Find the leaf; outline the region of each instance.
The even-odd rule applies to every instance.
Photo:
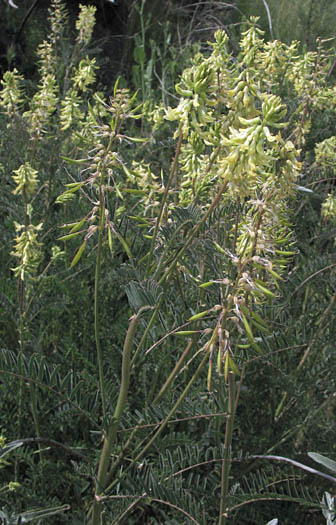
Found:
[[[207,310],[205,311],[199,312],[199,313],[192,316],[187,320],[190,321],[191,321],[203,318],[205,316],[209,313],[209,310]]]
[[[11,442],[4,447],[2,448],[0,448],[0,458],[4,457],[7,454],[19,447],[23,445],[23,442],[21,441],[15,441]]]
[[[310,452],[308,452],[308,456],[312,459],[318,463],[323,465],[324,466],[329,470],[336,474],[336,461],[333,460],[318,453]]]
[[[65,204],[75,198],[75,196],[73,193],[69,192],[64,192],[64,193],[58,196],[55,201],[55,204]]]
[[[122,162],[122,167],[124,171],[128,178],[132,179],[132,177],[136,177],[136,175],[133,171],[129,170],[125,164],[123,163]]]
[[[266,334],[270,334],[270,330],[265,326],[262,324],[258,323],[255,319],[251,318],[250,320],[253,325],[254,326],[260,331]]]
[[[233,359],[229,356],[229,366],[230,368],[235,374],[240,376],[240,372],[236,364]]]
[[[69,183],[64,185],[68,188],[70,188],[65,192],[68,193],[73,193],[77,191],[79,189],[84,185],[84,182],[79,182],[75,183]]]
[[[227,254],[223,248],[215,242],[213,242],[214,245],[219,252],[225,255],[227,255]]]
[[[122,245],[126,253],[129,258],[130,259],[134,258],[133,257],[130,249],[126,241],[119,232],[116,232],[116,235],[118,239]]]
[[[132,137],[124,135],[122,135],[122,138],[125,138],[131,141],[131,142],[140,143],[148,142],[149,140],[149,138]]]
[[[113,89],[114,99],[116,96],[117,92],[120,79],[120,76],[119,76],[116,81],[114,85],[114,91]]]
[[[150,279],[140,282],[134,281],[130,281],[127,285],[125,290],[127,295],[128,300],[132,308],[137,311],[142,307],[147,305],[154,306],[158,303],[162,293],[162,290],[158,286],[157,282],[152,279]]]
[[[299,185],[296,185],[296,189],[300,191],[310,193],[314,193],[313,190],[310,189]]]
[[[255,282],[257,289],[259,290],[265,295],[272,298],[275,298],[276,296],[272,291],[265,287],[263,282],[259,280],[256,279]]]
[[[226,352],[225,361],[224,370],[224,374],[225,382],[228,383],[229,364],[229,356],[228,352]]]
[[[200,332],[199,331],[199,330],[191,330],[187,331],[180,331],[174,332],[174,335],[183,335],[181,336],[192,335]]]
[[[30,522],[34,520],[61,513],[70,510],[70,506],[66,504],[58,507],[56,507],[45,509],[40,509],[29,511],[24,512],[18,515],[19,523],[23,523],[22,524]]]
[[[241,315],[245,329],[245,330],[247,337],[251,344],[254,344],[255,342],[255,341],[252,330],[244,314],[241,311]]]
[[[261,349],[257,343],[255,341],[252,330],[244,314],[241,311],[241,314],[245,329],[247,337],[250,343],[257,352],[261,355],[263,354],[262,350]]]
[[[204,283],[199,286],[201,288],[206,288],[214,284],[214,281],[210,281],[205,283]]]
[[[61,228],[66,229],[64,228],[70,229],[74,227],[74,226],[78,224],[78,221],[75,221],[77,222],[63,224],[61,227]]]
[[[86,242],[88,242],[85,240],[80,247],[74,257],[71,263],[70,268],[72,268],[77,264],[81,257],[83,253],[86,246]]]
[[[70,233],[72,234],[72,233],[76,232],[84,225],[86,221],[86,217],[80,221],[76,223],[74,223]]]
[[[275,250],[275,252],[277,255],[284,256],[290,256],[297,255],[297,252],[293,251],[289,251]]]
[[[146,219],[142,217],[138,216],[129,216],[127,217],[133,220],[135,220],[144,224],[145,225],[151,226],[151,222]]]
[[[64,241],[69,240],[77,236],[82,233],[83,233],[83,229],[82,231],[78,231],[73,233],[70,233],[59,238],[57,239]]]
[[[123,188],[122,187],[121,192],[125,192],[130,194],[141,195],[146,195],[147,193],[146,191],[138,189],[127,188]]]
[[[134,50],[134,57],[135,61],[139,64],[144,64],[146,58],[146,54],[144,50],[143,46],[137,46]]]
[[[108,243],[110,252],[112,255],[112,235],[111,230],[112,229],[108,228]]]
[[[61,158],[67,162],[73,164],[82,164],[88,160],[86,159],[72,159],[61,155]],[[84,139],[84,137],[81,136],[79,137]]]

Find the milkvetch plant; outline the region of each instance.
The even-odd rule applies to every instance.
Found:
[[[51,264],[65,259],[67,282],[73,269],[78,287],[75,299],[77,305],[83,292],[93,297],[93,336],[82,319],[91,312],[81,311],[70,335],[80,341],[78,353],[65,352],[63,379],[58,354],[49,360],[28,352],[29,344],[22,345],[15,375],[21,382],[21,396],[29,383],[32,415],[38,446],[42,443],[40,408],[43,402],[42,391],[61,399],[60,403],[85,420],[86,443],[84,452],[53,441],[77,462],[70,478],[82,511],[94,525],[144,519],[144,508],[166,520],[227,523],[233,521],[240,483],[231,483],[235,432],[239,431],[240,396],[252,362],[261,369],[269,358],[267,342],[273,339],[278,326],[272,313],[276,309],[296,251],[292,207],[303,171],[302,152],[312,121],[311,114],[334,96],[325,78],[329,57],[320,46],[316,53],[299,54],[298,44],[266,43],[255,19],[243,33],[237,57],[230,53],[226,32],[217,30],[205,53],[197,53],[176,84],[176,105],[172,107],[146,100],[146,93],[130,92],[117,79],[110,97],[94,88],[99,62],[91,57],[89,46],[94,24],[95,8],[81,6],[71,53],[63,54],[66,12],[63,3],[54,0],[50,18],[51,33],[38,50],[40,80],[35,94],[25,99],[22,77],[15,71],[5,74],[0,95],[0,105],[6,120],[27,145],[14,167],[11,188],[22,208],[15,219],[17,231],[12,250],[16,265],[13,271],[21,286],[22,319],[28,327],[27,308],[42,291]],[[200,436],[201,449],[188,437],[189,454],[200,449],[200,456],[183,456],[171,425],[184,424],[192,425],[195,418],[194,436]],[[332,139],[316,146],[316,168],[333,170]],[[112,287],[116,298],[127,301],[128,327],[120,321],[119,305],[113,309],[107,296]],[[52,406],[47,409],[60,422],[59,434],[62,440],[70,423]],[[207,468],[200,499],[193,484],[200,468]],[[333,214],[334,204],[331,192],[321,211],[326,221]],[[202,412],[182,412],[198,398],[202,398]],[[40,448],[39,460],[43,478],[46,453]],[[69,310],[64,286],[62,298],[66,322]],[[139,65],[145,67],[140,47],[145,45],[137,40]],[[213,440],[217,446],[212,458],[207,453]],[[142,69],[142,84],[151,80]],[[22,323],[23,342],[29,339]],[[287,104],[291,93],[295,93],[294,103]],[[147,95],[153,92],[146,83]],[[283,409],[278,405],[276,418]],[[58,245],[54,246],[56,228]]]
[[[195,355],[203,355],[198,367],[170,412],[170,418],[177,409],[208,361],[208,390],[212,389],[213,359],[217,364],[217,372],[229,386],[228,416],[222,473],[219,523],[226,523],[232,437],[235,411],[239,399],[234,388],[234,377],[241,374],[246,350],[262,355],[263,351],[253,332],[270,332],[267,323],[259,313],[260,307],[276,297],[278,283],[294,252],[291,248],[293,241],[290,225],[288,203],[294,194],[299,170],[298,151],[293,143],[282,136],[281,130],[289,126],[284,120],[287,111],[279,96],[270,93],[271,79],[264,77],[262,64],[270,59],[259,30],[253,23],[243,36],[240,60],[234,65],[227,49],[227,37],[221,30],[216,33],[212,53],[206,58],[200,54],[196,55],[193,65],[185,71],[176,87],[181,99],[175,108],[159,109],[153,114],[157,130],[163,121],[178,122],[174,136],[177,141],[175,155],[169,174],[152,174],[150,165],[135,161],[130,167],[122,160],[119,143],[141,141],[122,132],[123,123],[128,118],[139,118],[142,114],[134,95],[130,98],[125,90],[119,91],[116,85],[111,103],[95,98],[104,110],[95,112],[102,120],[90,114],[86,135],[90,141],[80,159],[66,159],[71,165],[79,164],[87,179],[71,183],[57,201],[65,202],[77,192],[92,188],[97,196],[91,212],[77,222],[67,225],[71,232],[60,238],[66,241],[84,235],[84,240],[73,259],[72,266],[78,263],[91,236],[98,233],[96,264],[95,301],[96,336],[103,412],[107,418],[108,407],[104,390],[103,355],[99,339],[98,288],[102,257],[104,231],[111,250],[113,237],[117,237],[132,265],[136,265],[138,275],[153,279],[163,290],[156,304],[141,307],[154,309],[131,362],[129,354],[137,317],[132,318],[124,349],[123,379],[120,394],[126,400],[130,372],[146,346],[150,329],[165,311],[163,299],[168,288],[182,272],[195,289],[205,290],[202,296],[207,308],[197,314],[198,303],[188,305],[190,314],[179,323],[197,323],[198,330],[175,330],[178,335],[204,334],[205,338]],[[115,485],[113,478],[120,459],[108,466],[119,419],[124,408],[124,400],[109,430],[104,430],[104,447],[99,468],[92,523],[100,524],[103,499]],[[115,218],[126,213],[129,194],[133,198],[135,213],[130,216],[149,243],[149,252],[139,260],[115,226]],[[220,274],[212,275],[207,255],[202,250],[199,264],[190,269],[192,251],[199,250],[203,241],[210,243],[221,270]],[[136,450],[131,465],[139,460],[162,432],[167,422],[167,418],[148,443]],[[215,228],[210,225],[215,210],[223,209],[233,202],[232,211],[225,213]],[[179,366],[160,394],[160,398],[179,374]],[[115,216],[111,217],[108,204],[110,198],[114,203]],[[217,295],[220,304],[210,304]],[[108,116],[110,125],[103,123]]]

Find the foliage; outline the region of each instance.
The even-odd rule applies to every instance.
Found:
[[[265,523],[276,515],[281,523],[300,522],[318,508],[314,523],[322,523],[321,500],[329,488],[290,468],[259,465],[275,451],[290,456],[312,449],[334,456],[335,359],[332,351],[335,295],[333,222],[334,218],[334,130],[323,130],[323,119],[333,120],[336,98],[328,76],[333,57],[319,41],[316,52],[300,52],[298,43],[265,42],[255,19],[249,21],[234,55],[226,32],[218,30],[206,48],[196,52],[176,84],[176,95],[157,97],[153,77],[157,56],[166,56],[160,75],[170,83],[181,64],[169,70],[169,26],[165,26],[165,49],[149,39],[151,61],[146,66],[150,20],[143,1],[138,9],[143,27],[136,40],[133,81],[141,91],[132,93],[121,80],[114,83],[110,98],[103,90],[93,89],[100,68],[90,49],[95,16],[95,7],[81,6],[73,44],[67,42],[67,8],[58,0],[52,0],[49,38],[37,47],[39,78],[34,92],[16,68],[4,74],[1,84],[2,245],[1,324],[0,386],[2,393],[2,431],[9,439],[14,462],[3,467],[5,484],[21,482],[14,494],[9,492],[1,520],[42,519],[46,514],[72,508],[54,523],[229,523]],[[325,495],[324,515],[330,522],[333,499]]]

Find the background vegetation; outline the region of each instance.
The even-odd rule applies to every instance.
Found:
[[[335,138],[334,41],[334,5],[329,2],[250,2],[132,1],[86,3],[22,2],[17,9],[3,1],[1,5],[0,163],[2,182],[1,196],[0,295],[1,522],[96,523],[228,523],[251,524],[335,523],[332,511],[335,483],[335,297]]]

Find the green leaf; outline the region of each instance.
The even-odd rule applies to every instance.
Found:
[[[241,315],[243,322],[246,334],[249,341],[252,345],[256,342],[255,341],[252,330],[244,314],[242,312]]]
[[[247,316],[248,316],[252,324],[253,324],[260,330],[266,333],[269,333],[269,330],[266,324],[262,318],[256,313],[252,310],[249,310],[246,306],[242,305],[241,306],[241,311]]]
[[[70,268],[72,268],[77,264],[81,257],[83,253],[86,246],[87,241],[85,240],[80,247],[74,257],[71,263]]]
[[[265,326],[262,324],[258,323],[255,319],[251,318],[250,320],[253,325],[254,326],[260,331],[266,334],[270,334],[270,330]]]
[[[111,230],[112,229],[108,228],[108,243],[110,252],[112,255],[112,235]]]
[[[253,348],[261,355],[263,354],[262,350],[256,342],[251,328],[246,318],[242,312],[241,313],[242,318],[244,325],[245,331],[248,339]]]
[[[181,336],[192,335],[200,332],[197,330],[190,330],[188,331],[180,331],[174,332],[174,335],[183,335]]]
[[[78,232],[71,233],[63,236],[57,239],[60,240],[64,241],[69,240],[73,238],[82,233],[84,232],[82,231],[76,231]]]
[[[79,189],[84,185],[84,182],[78,182],[74,183],[69,183],[64,185],[68,188],[70,188],[65,192],[68,193],[73,193],[77,191]]]
[[[203,318],[205,316],[209,313],[209,310],[205,310],[207,311],[198,312],[200,313],[194,315],[188,319],[188,321],[192,321]]]
[[[22,524],[30,522],[34,520],[45,518],[45,517],[61,513],[70,510],[70,505],[62,505],[62,506],[45,509],[40,509],[29,511],[24,512],[20,514],[17,516],[20,521]]]
[[[151,226],[149,225],[151,225],[150,221],[149,221],[146,219],[142,217],[138,216],[129,216],[127,217],[133,220],[135,220],[144,224],[145,225]]]
[[[302,191],[300,192],[314,193],[313,190],[310,189],[299,185],[296,185],[297,190]]]
[[[134,50],[134,57],[135,61],[139,64],[144,64],[146,58],[146,54],[144,49],[143,46],[137,46]]]
[[[265,287],[264,283],[261,281],[257,279],[255,279],[256,287],[265,295],[272,298],[275,298],[276,296],[272,291]]]
[[[12,451],[19,447],[23,445],[23,442],[21,441],[13,441],[9,443],[5,446],[6,447],[0,448],[0,458],[1,458]]]
[[[74,223],[70,233],[74,233],[78,231],[85,223],[86,221],[86,217],[80,221],[76,223]]]
[[[116,232],[117,237],[120,242],[122,245],[126,253],[131,260],[133,257],[130,249],[126,241],[119,232]]]
[[[219,245],[215,242],[213,242],[214,245],[219,252],[225,255],[227,255],[224,249]]]
[[[72,159],[61,155],[61,158],[67,162],[73,164],[77,165],[82,164],[88,160],[86,159]],[[84,137],[80,137],[83,138],[84,140]]]
[[[64,228],[70,229],[74,227],[74,226],[78,224],[78,222],[74,222],[72,223],[67,223],[62,225],[61,228],[66,229]]]
[[[229,356],[228,361],[229,359],[229,367],[235,374],[240,376],[240,372],[236,364],[233,359]]]
[[[289,251],[275,250],[275,252],[277,255],[284,256],[290,256],[297,255],[297,252],[293,251]]]
[[[254,319],[260,324],[264,326],[266,329],[267,327],[267,326],[264,320],[253,310],[251,310],[251,314]]]
[[[131,141],[131,142],[140,143],[148,142],[149,140],[149,138],[133,137],[128,136],[124,135],[122,135],[122,138],[125,138]]]
[[[64,194],[59,195],[55,201],[56,204],[64,204],[74,199],[75,197],[76,196],[72,193],[67,191],[68,192],[62,193]]]
[[[331,471],[336,474],[336,461],[333,460],[318,453],[310,452],[308,452],[308,456],[315,461],[320,464],[321,464]]]
[[[214,281],[210,281],[205,283],[204,283],[199,286],[201,288],[206,288],[214,284]]]
[[[146,195],[147,193],[146,191],[137,189],[127,188],[123,188],[122,187],[121,192],[125,192],[130,194],[141,195]]]
[[[122,162],[122,167],[124,171],[128,178],[129,177],[131,179],[137,175],[133,172],[134,171],[129,170],[125,164],[123,163]]]
[[[113,93],[115,99],[117,92],[120,79],[120,76],[119,76],[116,81],[114,85],[114,88]]]

